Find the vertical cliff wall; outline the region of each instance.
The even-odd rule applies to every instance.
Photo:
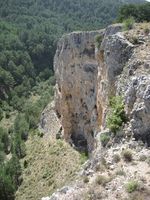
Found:
[[[68,141],[72,142],[79,148],[88,148],[89,151],[92,151],[93,147],[94,131],[97,121],[97,108],[96,104],[97,90],[97,82],[98,64],[95,58],[95,36],[99,34],[103,35],[104,31],[82,32],[76,32],[66,35],[62,37],[58,44],[57,53],[56,51],[54,66],[57,83],[56,86],[56,96],[55,100],[56,104],[56,111],[61,120],[62,125],[64,133],[64,138]]]
[[[117,76],[122,73],[122,71],[126,63],[129,59],[130,58],[133,51],[133,46],[123,35],[120,31],[122,30],[122,26],[120,25],[112,25],[114,26],[110,26],[106,29],[105,34],[100,47],[96,52],[96,58],[98,63],[98,67],[97,84],[98,85],[97,90],[97,102],[98,122],[98,126],[102,128],[105,128],[105,121],[108,103],[110,98],[116,94],[116,84]]]
[[[143,48],[140,42],[138,46],[131,43],[132,35],[132,31],[129,32],[129,37],[126,37],[128,33],[121,32],[122,28],[121,25],[111,25],[106,30],[89,32],[76,32],[63,36],[59,42],[54,62],[56,78],[57,82],[56,87],[56,96],[55,100],[56,104],[56,111],[61,121],[64,138],[71,143],[75,144],[79,149],[83,150],[87,149],[90,153],[94,147],[94,134],[106,127],[106,117],[108,109],[109,98],[117,94],[124,96],[128,115],[130,119],[130,124],[132,128],[132,131],[136,138],[142,137],[146,137],[149,130],[149,125],[146,119],[149,119],[149,115],[148,106],[139,112],[137,104],[139,98],[135,91],[133,95],[132,93],[133,98],[130,98],[131,94],[136,87],[130,88],[133,83],[133,79],[144,80],[137,78],[141,75],[135,75],[132,68],[139,73],[143,73],[147,75],[146,69],[142,72],[143,65],[141,64],[146,62],[145,66],[149,66],[149,61],[147,53],[146,61],[142,61],[143,57],[140,58],[139,70],[137,58],[141,57],[138,52],[143,52],[144,48],[148,48],[149,36],[147,39],[143,38],[142,43],[145,39],[145,45]],[[95,47],[95,36],[99,35],[103,40]],[[145,103],[144,94],[140,97],[142,102]],[[139,30],[138,35],[139,39],[143,37]],[[135,121],[139,121],[140,127]],[[147,83],[145,87],[149,88]],[[131,62],[135,60],[135,64]],[[124,73],[127,76],[124,78]],[[146,103],[143,105],[150,105]],[[146,114],[140,114],[144,112]]]
[[[120,25],[115,25],[107,28],[106,30],[89,32],[76,32],[63,36],[59,42],[55,57],[54,66],[57,83],[56,86],[56,95],[55,101],[57,114],[60,118],[63,129],[65,139],[71,143],[73,143],[80,149],[86,149],[90,152],[94,149],[94,134],[104,126],[107,106],[109,97],[115,93],[115,82],[116,76],[120,74],[126,61],[129,59],[132,47],[132,45],[120,34],[115,34],[122,29]],[[95,43],[95,38],[98,34],[102,39],[102,43],[98,45],[100,48],[96,50]]]

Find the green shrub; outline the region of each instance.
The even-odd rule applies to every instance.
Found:
[[[100,136],[100,140],[103,147],[107,147],[106,146],[110,140],[111,138],[110,134],[108,133],[102,133]]]
[[[114,154],[113,159],[114,162],[117,163],[121,160],[121,159],[119,154]]]
[[[80,163],[81,165],[85,163],[88,159],[88,154],[84,152],[80,153]]]
[[[6,154],[7,154],[11,153],[9,151],[10,144],[10,140],[8,135],[7,132],[2,136],[1,140],[3,144],[3,149]]]
[[[4,159],[5,159],[5,155],[3,151],[0,151],[0,164],[3,163]]]
[[[22,173],[20,164],[19,159],[15,156],[13,154],[13,156],[8,162],[5,168],[6,174],[7,175],[9,175],[11,177],[13,184],[15,187],[16,190],[18,187],[21,183],[21,178],[20,180],[21,173]]]
[[[23,164],[25,169],[26,168],[28,167],[28,161],[26,160],[25,159]]]
[[[14,154],[16,154],[19,159],[24,158],[26,155],[26,149],[25,144],[23,140],[21,140],[21,137],[17,135],[15,139],[14,138],[13,149]]]
[[[0,199],[3,200],[9,200],[7,199],[12,200],[14,200],[14,196],[15,190],[14,185],[12,183],[11,177],[6,175],[4,170],[1,168],[0,171]]]
[[[9,111],[5,111],[5,115],[6,119],[9,119],[10,117],[10,112]]]
[[[131,162],[133,159],[132,151],[128,149],[126,151],[125,149],[122,153],[123,159],[127,162]]]
[[[116,133],[120,128],[122,125],[122,124],[127,122],[127,118],[124,110],[124,105],[123,100],[121,96],[117,96],[112,98],[111,98],[109,103],[110,107],[110,111],[107,116],[106,123],[107,123],[107,127],[114,133],[116,134]]]
[[[83,181],[84,183],[88,183],[89,182],[89,178],[86,176],[84,176]]]
[[[9,152],[10,140],[8,135],[7,130],[1,127],[0,128],[0,141],[1,145],[0,146],[1,146],[1,150],[3,150],[7,155]]]
[[[126,173],[121,169],[116,171],[116,175],[121,176],[126,176]]]
[[[18,115],[15,120],[14,127],[14,132],[19,135],[20,135],[21,139],[26,141],[28,137],[29,125],[29,123],[28,123],[24,114],[18,114]]]
[[[146,161],[147,157],[146,155],[140,155],[139,161]]]
[[[101,35],[97,35],[95,38],[95,43],[97,48],[99,49],[101,45],[103,38],[103,36]]]
[[[129,182],[125,185],[125,187],[127,192],[130,193],[131,193],[137,190],[139,185],[137,181],[133,180]]]
[[[150,3],[146,2],[148,3],[140,4],[132,4],[124,5],[121,7],[120,8],[118,16],[118,21],[121,22],[129,17],[130,16],[135,18],[136,22],[141,22],[145,21],[149,22],[150,20],[150,14],[149,16],[150,10]]]
[[[135,23],[135,21],[133,17],[129,17],[129,18],[123,21],[123,29],[125,30],[129,30],[133,29],[133,27]]]
[[[15,192],[20,184],[21,184],[21,178],[20,180],[21,171],[21,167],[18,158],[14,156],[12,156],[12,157],[9,161],[2,165],[1,164],[0,171],[0,199],[3,200],[14,200],[15,198]]]
[[[38,130],[39,129],[35,130],[36,134],[41,138],[43,138],[44,134],[44,133],[40,131]]]
[[[0,122],[3,118],[3,111],[0,107]]]
[[[103,175],[100,175],[96,177],[96,182],[98,185],[107,186],[105,185],[109,182],[109,178]]]
[[[139,44],[139,40],[137,36],[133,35],[133,36],[129,38],[129,40],[132,44],[136,45]]]

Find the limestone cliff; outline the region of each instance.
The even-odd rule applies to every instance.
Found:
[[[116,80],[117,76],[121,73],[126,63],[130,57],[132,53],[133,46],[123,35],[120,31],[122,30],[122,26],[120,25],[112,25],[114,26],[110,26],[106,29],[105,34],[103,40],[99,49],[97,49],[96,57],[98,64],[98,71],[97,86],[98,84],[97,90],[97,94],[98,122],[99,128],[101,125],[101,128],[105,128],[105,121],[107,110],[108,101],[110,97],[115,95],[116,93]]]
[[[99,131],[106,128],[106,118],[108,107],[108,101],[110,97],[118,94],[125,97],[126,109],[128,115],[130,119],[133,134],[139,138],[140,137],[148,138],[150,128],[148,123],[150,115],[149,108],[149,77],[148,73],[149,67],[149,60],[143,61],[143,58],[141,58],[139,66],[145,65],[145,69],[147,66],[147,72],[144,71],[146,77],[139,77],[138,72],[139,71],[138,67],[134,68],[133,59],[137,58],[139,53],[138,48],[142,48],[134,44],[130,39],[132,38],[131,34],[127,37],[126,33],[122,32],[122,25],[114,25],[109,27],[105,30],[89,32],[74,32],[64,36],[60,39],[55,57],[54,66],[57,81],[56,88],[55,102],[57,115],[59,116],[62,125],[64,138],[71,143],[74,143],[80,150],[88,148],[89,153],[94,149],[94,136]],[[95,45],[95,38],[98,34],[102,39],[101,43],[98,48]],[[127,69],[131,79],[123,78],[124,73],[124,69]],[[140,105],[134,105],[135,100],[140,102]],[[139,31],[139,40],[141,40],[141,34]],[[137,70],[136,77],[133,70]],[[139,91],[143,88],[143,93]],[[148,43],[149,39],[145,37]],[[121,83],[124,79],[124,84]],[[149,42],[146,46],[148,47]]]
[[[75,32],[65,36],[61,38],[58,44],[57,53],[56,51],[54,66],[57,83],[56,88],[56,96],[55,100],[56,104],[56,110],[58,115],[61,119],[65,139],[71,142],[71,139],[75,145],[79,148],[87,148],[87,144],[90,152],[93,148],[94,133],[96,125],[97,119],[97,107],[96,103],[97,93],[97,84],[98,64],[95,58],[95,36],[99,34],[103,35],[104,31],[82,32]]]
[[[150,55],[150,34],[144,31],[146,26],[150,30],[149,24],[135,24],[133,30],[122,31],[122,24],[109,26],[106,30],[90,32],[76,32],[65,36],[59,41],[55,59],[56,86],[55,103],[55,108],[62,125],[62,133],[65,139],[76,146],[80,150],[85,150],[92,151],[90,158],[82,167],[80,172],[77,175],[76,180],[69,185],[58,190],[50,197],[42,198],[42,200],[88,200],[86,199],[96,200],[100,199],[107,200],[123,200],[127,199],[144,200],[149,200],[150,194],[150,178],[149,174],[150,158],[150,149],[148,148],[150,145]],[[109,98],[113,96],[122,96],[122,100],[124,105],[124,111],[128,119],[122,124],[117,132],[107,129],[106,119],[110,112]],[[130,192],[126,187],[136,184],[134,191]],[[104,140],[108,140],[105,146],[101,139],[104,134]],[[98,45],[95,42],[95,35],[99,37],[97,41]]]

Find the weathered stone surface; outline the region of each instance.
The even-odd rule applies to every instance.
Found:
[[[130,84],[125,96],[126,96],[126,106],[127,112],[130,117],[132,127],[134,135],[136,139],[141,139],[146,142],[147,142],[150,147],[150,76],[140,76],[138,77],[134,77]]]
[[[48,104],[46,108],[44,110],[41,115],[41,117],[39,125],[39,131],[44,134],[44,137],[51,137],[55,138],[61,128],[61,124],[60,121],[57,116],[55,110],[55,105],[53,101],[52,103]]]
[[[88,152],[92,151],[93,147],[94,133],[94,129],[96,126],[97,119],[96,98],[97,74],[98,66],[97,62],[95,58],[95,36],[99,34],[103,35],[103,29],[102,31],[84,32],[75,32],[68,35],[63,36],[61,40],[59,41],[57,51],[55,57],[54,68],[57,82],[56,89],[56,96],[55,100],[56,106],[56,111],[61,120],[62,125],[64,130],[64,137],[67,141],[72,142],[80,149],[80,148],[84,150],[88,147]]]
[[[87,33],[73,33],[62,38],[59,44],[55,60],[55,69],[57,82],[56,91],[56,107],[57,113],[61,120],[64,130],[64,135],[67,140],[74,139],[74,142],[85,142],[84,138],[87,139],[90,152],[93,148],[94,138],[96,138],[96,148],[92,153],[92,157],[83,165],[79,174],[80,178],[75,181],[71,186],[68,186],[56,191],[50,198],[50,200],[84,200],[88,198],[96,200],[97,199],[107,200],[128,199],[129,195],[125,190],[125,184],[132,180],[136,180],[145,187],[144,194],[141,189],[139,195],[144,199],[149,199],[149,187],[150,180],[149,171],[149,155],[150,151],[145,144],[146,142],[150,147],[150,55],[150,38],[141,33],[141,26],[139,30],[131,30],[125,33],[120,33],[121,25],[115,25],[107,28],[104,32],[96,33],[104,36],[103,40],[99,49],[96,49],[96,60],[94,57],[94,50],[88,50],[92,42],[93,45],[93,32]],[[120,131],[123,138],[117,142],[113,137],[111,146],[103,148],[100,141],[100,135],[110,130],[105,129],[105,124],[108,107],[108,101],[110,96],[121,94],[124,97],[125,109],[129,119],[128,123],[124,125]],[[131,150],[135,163],[126,163],[122,158],[122,151]],[[95,184],[97,177],[102,175],[111,179],[101,191],[100,185]],[[138,45],[134,45],[130,42],[136,32],[137,39],[143,40]],[[114,158],[117,154],[121,159],[117,163]],[[85,184],[82,178],[86,177],[88,180]],[[94,92],[90,93],[88,91],[94,87]],[[86,110],[83,104],[81,103],[86,102]],[[142,139],[145,143],[144,144],[141,140],[137,142],[138,139]],[[82,117],[87,116],[88,121]],[[87,115],[81,115],[82,112]],[[86,122],[89,122],[87,127]],[[146,188],[148,188],[147,194]]]
[[[57,114],[60,118],[64,133],[64,138],[71,143],[73,142],[80,150],[85,150],[87,145],[90,153],[94,148],[94,136],[99,131],[106,128],[106,117],[108,109],[108,102],[110,97],[121,93],[125,98],[126,110],[131,122],[131,132],[133,132],[136,138],[140,138],[144,140],[149,140],[149,92],[149,75],[150,71],[149,54],[149,41],[148,37],[144,38],[144,43],[135,46],[130,42],[132,35],[128,34],[128,38],[124,32],[120,32],[123,26],[117,25],[109,26],[106,30],[90,32],[75,32],[62,37],[58,44],[58,47],[55,58],[55,71],[57,83],[56,86],[56,96],[55,94],[56,110]],[[99,49],[95,48],[94,39],[96,35],[100,35],[103,39]],[[141,34],[137,37],[141,38]]]
[[[105,127],[105,121],[108,103],[108,101],[110,97],[115,95],[116,93],[116,80],[118,75],[120,75],[125,65],[131,56],[132,54],[133,49],[133,45],[126,39],[125,38],[122,33],[118,33],[114,32],[120,30],[121,27],[113,26],[115,27],[111,26],[107,29],[109,30],[108,32],[106,28],[106,32],[100,48],[97,52],[97,58],[99,65],[98,69],[98,73],[97,86],[98,84],[97,91],[97,98],[98,118],[98,123],[99,127]],[[117,34],[115,34],[111,35],[109,34],[115,33]]]

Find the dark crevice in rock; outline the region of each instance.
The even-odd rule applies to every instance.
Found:
[[[87,141],[83,134],[76,134],[72,133],[71,135],[71,139],[73,143],[73,144],[75,147],[75,149],[81,152],[88,152],[88,146]]]
[[[143,143],[147,145],[147,147],[150,147],[150,130],[147,131],[147,132],[141,135],[142,134],[134,134],[134,137],[136,141],[137,141],[141,140]]]

